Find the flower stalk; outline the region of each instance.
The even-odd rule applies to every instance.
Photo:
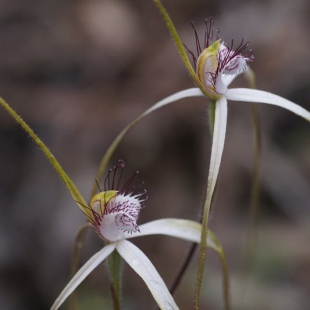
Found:
[[[117,251],[114,251],[108,258],[108,267],[111,280],[111,294],[113,302],[114,310],[120,310],[121,308],[121,293],[122,281],[121,277],[122,273],[122,261],[121,257]]]

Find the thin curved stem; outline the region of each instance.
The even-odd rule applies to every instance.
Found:
[[[91,198],[95,195],[97,188],[97,181],[100,181],[106,169],[108,163],[115,150],[126,134],[142,119],[156,110],[169,104],[188,97],[197,97],[204,96],[198,88],[191,88],[181,91],[180,91],[161,100],[152,106],[135,119],[122,130],[114,140],[104,155],[101,161],[97,172],[96,177],[91,190]]]
[[[190,263],[191,262],[196,249],[197,249],[198,244],[194,242],[192,244],[191,242],[190,248],[183,262],[183,263],[176,274],[169,289],[170,294],[173,296],[176,290],[181,283],[182,279],[183,278],[188,267]],[[158,306],[156,309],[156,310],[160,310]]]
[[[261,183],[260,181],[262,149],[262,142],[260,121],[258,105],[254,103],[251,106],[251,111],[253,130],[254,157],[253,166],[253,173],[251,193],[250,206],[250,221],[248,237],[247,243],[249,248],[249,251],[253,253],[249,256],[253,256],[254,248],[256,243],[257,235],[257,231],[259,212],[259,207],[260,187]],[[255,75],[253,71],[250,69],[246,72],[245,76],[248,81],[250,88],[254,89],[256,88]],[[252,250],[250,249],[252,246]]]
[[[260,198],[261,176],[261,168],[262,146],[262,142],[260,121],[258,105],[252,102],[251,107],[251,111],[253,130],[254,157],[253,164],[253,175],[252,180],[251,191],[249,217],[249,221],[244,257],[244,272],[242,289],[240,297],[241,298],[244,296],[246,288],[246,280],[245,278],[252,266],[257,242],[258,229],[259,211],[260,207],[259,202]],[[255,89],[256,87],[255,78],[255,74],[250,68],[245,74],[246,79],[248,82],[250,88]]]
[[[251,111],[253,130],[254,157],[253,166],[253,173],[251,193],[250,206],[250,219],[247,243],[248,255],[250,262],[252,261],[254,253],[254,249],[256,244],[258,224],[259,210],[260,184],[261,185],[260,178],[261,180],[261,168],[262,146],[261,128],[260,123],[259,112],[257,104],[253,103],[251,106]],[[251,89],[256,89],[255,75],[253,71],[250,69],[244,74]]]
[[[192,259],[196,249],[197,249],[198,244],[196,243],[192,243],[189,250],[187,255],[177,275],[173,281],[169,290],[172,296],[174,294],[182,279]]]
[[[260,188],[261,182],[260,184],[261,160],[261,136],[259,115],[258,111],[258,107],[256,104],[252,104],[251,108],[252,116],[253,129],[254,145],[254,154],[253,173],[251,193],[250,203],[249,222],[246,245],[246,253],[245,257],[247,269],[250,269],[250,265],[252,264],[257,240],[258,227],[259,209]]]
[[[225,310],[231,310],[230,290],[229,274],[226,256],[224,251],[222,251],[220,255],[221,262],[223,273],[223,282],[224,300]]]

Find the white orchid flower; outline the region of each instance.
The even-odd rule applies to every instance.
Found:
[[[105,180],[105,190],[95,195],[91,201],[89,206],[81,205],[83,211],[97,233],[108,244],[88,260],[80,270],[75,275],[67,285],[56,300],[50,310],[55,310],[59,308],[66,299],[87,276],[104,260],[115,250],[120,254],[123,258],[144,281],[152,294],[160,309],[171,310],[179,309],[164,282],[154,266],[145,254],[132,243],[126,240],[130,238],[154,234],[161,234],[199,243],[201,232],[201,224],[189,220],[169,219],[163,219],[147,223],[138,227],[137,220],[141,209],[146,199],[144,198],[145,192],[138,192],[140,187],[131,186],[133,180],[137,173],[131,178],[121,188],[120,185],[124,163],[123,161],[119,161],[118,165],[109,171],[107,178]],[[208,246],[218,252],[222,251],[217,240],[211,232],[208,238]],[[117,170],[121,170],[120,174]]]
[[[248,63],[254,59],[251,49],[247,54],[242,54],[249,45],[242,40],[237,48],[233,48],[233,39],[229,46],[219,38],[219,31],[213,28],[213,19],[206,19],[205,23],[206,27],[204,39],[203,48],[201,46],[198,35],[194,27],[197,51],[197,56],[186,47],[182,42],[167,12],[159,0],[153,0],[162,15],[164,20],[177,47],[181,57],[190,75],[198,87],[189,89],[176,93],[160,101],[167,104],[180,99],[188,97],[201,96],[206,97],[215,107],[213,124],[211,124],[213,131],[210,163],[207,186],[207,192],[203,210],[202,223],[202,229],[195,299],[195,309],[198,309],[198,304],[206,254],[206,239],[207,235],[209,214],[213,195],[218,176],[225,140],[227,120],[227,100],[267,104],[275,105],[288,110],[310,121],[310,112],[295,103],[274,94],[264,91],[245,88],[228,88],[231,82],[241,73],[249,70]],[[193,68],[186,54],[184,46],[194,59],[195,71]]]
[[[104,260],[115,250],[119,253],[144,281],[150,290],[160,309],[167,310],[179,309],[165,284],[155,268],[147,257],[133,244],[125,239],[154,234],[162,234],[198,243],[200,242],[202,227],[200,223],[186,220],[174,219],[163,219],[148,223],[139,227],[137,225],[138,216],[145,200],[142,193],[137,193],[137,187],[129,188],[133,177],[120,189],[120,179],[116,182],[116,168],[124,166],[122,162],[108,173],[105,183],[105,190],[94,196],[89,206],[73,182],[44,143],[12,108],[0,96],[0,104],[30,136],[46,156],[70,192],[74,200],[87,217],[99,236],[107,242],[106,246],[92,257],[86,263],[75,275],[61,293],[50,309],[55,310],[59,308],[67,298],[84,279]],[[230,304],[227,262],[222,246],[214,234],[208,230],[207,245],[218,253],[221,261],[224,277],[224,284],[223,282],[225,306],[228,310]],[[160,102],[147,111],[142,117],[172,101],[168,99]],[[134,125],[135,121],[118,137],[107,156],[112,153],[117,144],[129,129]]]
[[[202,50],[196,31],[197,58],[194,53],[188,50],[192,56],[196,69],[196,73],[204,89],[196,88],[191,88],[177,93],[165,99],[171,98],[174,101],[177,97],[177,100],[191,96],[205,96],[213,102],[215,102],[215,114],[212,145],[208,184],[208,196],[211,201],[214,190],[218,174],[224,146],[227,120],[227,100],[260,103],[274,105],[284,108],[310,121],[310,112],[298,105],[286,99],[271,93],[259,90],[244,88],[228,88],[231,82],[240,74],[248,70],[248,63],[254,59],[251,49],[245,56],[241,53],[247,48],[248,43],[243,44],[243,39],[235,51],[233,48],[233,42],[229,46],[218,38],[218,31],[213,30],[213,20],[207,18],[205,34],[204,47]]]

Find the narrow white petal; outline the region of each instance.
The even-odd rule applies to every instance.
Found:
[[[227,100],[223,95],[216,103],[215,118],[214,125],[214,129],[211,153],[210,165],[208,179],[208,190],[207,195],[211,201],[216,183],[218,175],[223,152],[226,132],[227,118]]]
[[[136,237],[148,235],[155,235],[157,234],[170,236],[193,242],[198,243],[200,242],[201,234],[201,224],[194,221],[178,219],[167,218],[165,219],[161,219],[144,224],[139,226],[140,232],[134,232],[136,233],[126,235],[126,239]],[[218,247],[212,239],[212,234],[208,233],[207,245],[216,251],[220,251]]]
[[[176,93],[170,96],[169,96],[162,100],[158,102],[150,108],[143,113],[142,115],[145,116],[155,110],[162,107],[163,106],[181,99],[188,97],[192,97],[203,96],[204,98],[204,95],[199,88],[191,88]]]
[[[67,285],[56,300],[51,308],[51,310],[55,310],[59,308],[67,298],[77,287],[103,260],[112,253],[116,246],[115,244],[109,244],[89,259],[83,266],[75,275]]]
[[[213,137],[209,170],[207,188],[206,199],[204,205],[202,217],[202,228],[201,235],[197,278],[196,282],[195,301],[195,307],[198,308],[198,303],[202,284],[205,262],[206,258],[207,248],[208,223],[212,200],[213,195],[218,176],[225,140],[226,129],[227,119],[227,99],[223,96],[216,101]]]
[[[253,102],[260,103],[264,103],[279,106],[288,110],[304,118],[310,122],[310,112],[298,105],[288,100],[274,94],[267,92],[258,90],[243,88],[237,88],[235,89],[228,89],[225,95],[228,100],[239,101]]]
[[[175,310],[179,309],[169,291],[164,282],[153,265],[145,254],[138,248],[133,244],[127,240],[123,240],[119,242],[118,241],[116,249],[123,258],[133,269],[144,281],[148,287],[157,303],[160,309],[167,310]]]

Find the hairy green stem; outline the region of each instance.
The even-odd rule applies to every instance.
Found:
[[[186,51],[178,33],[168,13],[162,4],[160,0],[153,0],[153,1],[157,7],[163,18],[169,31],[172,38],[176,46],[182,60],[189,74],[197,86],[207,98],[212,98],[214,95],[211,94],[203,85],[197,75],[189,59]]]
[[[196,285],[195,294],[195,309],[198,309],[199,305],[200,294],[205,264],[207,252],[207,243],[208,225],[210,212],[213,198],[215,191],[212,196],[207,193],[211,192],[210,183],[209,178],[208,181],[207,188],[205,192],[205,200],[203,208],[202,217],[201,224],[202,222],[202,227],[200,247],[199,253],[198,268]],[[209,111],[210,127],[211,136],[213,137],[214,128],[215,120],[215,116],[216,102],[211,100],[209,107]]]
[[[109,272],[111,280],[111,293],[113,302],[114,310],[120,310],[121,308],[121,279],[122,261],[121,257],[117,251],[115,251],[109,256],[108,260],[108,264]]]

